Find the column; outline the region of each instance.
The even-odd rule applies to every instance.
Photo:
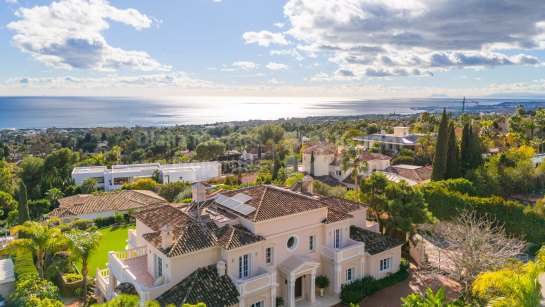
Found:
[[[276,295],[277,297],[276,291],[276,287],[272,286],[274,287],[271,287],[271,305],[269,306],[276,307]]]
[[[312,268],[312,269],[310,277],[310,300],[311,304],[315,303],[316,297],[315,279],[316,277],[316,268]]]
[[[360,278],[364,278],[365,276],[365,257],[366,256],[362,255],[360,257],[360,265],[361,269]]]
[[[333,290],[335,294],[339,294],[341,291],[341,266],[339,263],[335,263],[334,266],[334,272],[333,276],[334,280],[333,283],[334,287]]]
[[[244,298],[240,298],[239,301],[239,302],[238,306],[240,307],[244,307],[245,305],[245,300]]]
[[[295,278],[294,274],[290,274],[286,277],[288,277],[287,299],[286,306],[289,307],[294,307],[295,305],[295,282],[296,278]]]
[[[112,270],[110,270],[108,287],[105,300],[110,300],[112,297],[115,290],[116,285],[117,281],[114,275],[113,274]]]

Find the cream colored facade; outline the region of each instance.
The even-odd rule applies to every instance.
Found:
[[[198,268],[213,265],[218,265],[218,272],[225,266],[225,273],[229,276],[239,293],[239,306],[276,306],[276,298],[281,296],[286,306],[295,306],[302,302],[313,304],[320,298],[314,282],[316,276],[325,275],[330,279],[330,285],[325,293],[338,297],[343,284],[369,275],[380,278],[399,269],[401,250],[400,246],[376,255],[370,255],[366,250],[365,244],[350,239],[350,225],[366,229],[378,229],[373,225],[368,225],[366,208],[351,212],[352,218],[330,223],[324,223],[328,215],[328,208],[321,208],[257,222],[251,221],[240,216],[229,224],[240,224],[254,234],[264,237],[263,241],[228,250],[216,246],[169,258],[141,236],[152,231],[143,221],[137,220],[135,230],[129,232],[128,251],[111,252],[109,256],[109,271],[97,271],[97,288],[102,292],[105,299],[110,299],[115,296],[113,290],[117,284],[128,282],[134,285],[143,302],[147,300],[153,300],[188,276]],[[391,257],[389,270],[380,271],[380,260]],[[241,259],[247,259],[249,264],[248,274],[241,273]],[[161,259],[162,283],[157,282],[158,273],[157,258]],[[347,274],[353,275],[350,280]]]
[[[329,175],[330,169],[330,164],[335,160],[335,154],[330,154],[325,153],[323,154],[314,154],[314,171],[313,176],[325,176]],[[312,155],[304,153],[302,155],[302,164],[304,172],[311,173],[311,165]]]

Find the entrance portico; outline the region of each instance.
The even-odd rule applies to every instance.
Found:
[[[291,256],[278,266],[278,269],[282,272],[285,277],[285,285],[284,298],[286,307],[292,307],[300,300],[306,300],[312,304],[316,301],[315,293],[316,295],[315,283],[316,271],[320,264],[320,263],[315,260],[308,257],[300,256]]]

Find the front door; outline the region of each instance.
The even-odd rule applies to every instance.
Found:
[[[302,293],[302,275],[301,277],[297,278],[295,282],[295,298],[301,298],[303,294]]]

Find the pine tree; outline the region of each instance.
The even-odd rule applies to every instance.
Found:
[[[467,172],[470,168],[470,164],[469,163],[471,155],[470,147],[472,138],[470,124],[466,123],[463,128],[461,145],[460,154],[461,165],[463,173]]]
[[[452,179],[461,177],[460,157],[456,138],[455,131],[454,122],[451,121],[449,125],[448,138],[448,146],[446,166],[446,170],[445,179]]]
[[[446,170],[446,166],[448,139],[448,119],[446,113],[446,109],[444,109],[442,115],[439,127],[433,163],[432,177],[430,178],[434,181],[437,181],[445,179]]]
[[[30,220],[29,211],[27,200],[27,190],[25,184],[21,180],[21,183],[19,187],[18,200],[18,201],[19,223],[22,224],[26,221]]]

